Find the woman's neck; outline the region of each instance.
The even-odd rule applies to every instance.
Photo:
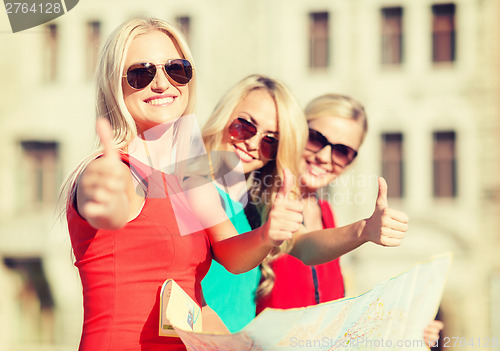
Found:
[[[228,165],[229,160],[214,160],[211,158],[209,159],[212,176],[212,179],[218,187],[224,190],[234,201],[239,201],[247,191],[247,179],[248,175],[243,172],[241,165],[234,167],[233,163]]]
[[[160,170],[166,170],[170,168],[172,162],[171,157],[173,145],[173,123],[167,123],[165,124],[159,125],[139,134],[129,145],[128,149],[130,154],[137,159],[155,169]]]

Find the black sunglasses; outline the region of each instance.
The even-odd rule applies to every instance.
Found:
[[[237,117],[239,118],[234,119],[229,126],[229,134],[231,139],[241,141],[249,139],[256,135],[260,135],[261,136],[259,148],[261,154],[265,159],[272,160],[276,158],[278,149],[279,140],[271,134],[264,134],[258,131],[257,126],[250,121],[242,117]]]
[[[351,163],[357,155],[357,151],[348,146],[341,144],[336,144],[330,143],[328,139],[324,135],[319,132],[315,130],[310,128],[309,131],[309,137],[306,145],[306,149],[312,152],[316,153],[318,152],[327,146],[330,146],[332,151],[332,162],[342,167],[344,167]]]
[[[139,63],[131,65],[128,69],[126,75],[122,76],[127,78],[127,82],[131,88],[139,90],[145,88],[152,82],[156,75],[157,71],[157,67],[162,67],[166,74],[175,82],[180,85],[185,85],[192,79],[193,71],[192,65],[188,60],[182,59],[171,59],[164,64],[144,63]]]

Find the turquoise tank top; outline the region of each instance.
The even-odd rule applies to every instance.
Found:
[[[231,333],[238,332],[250,322],[256,316],[256,310],[255,293],[259,283],[261,274],[259,266],[247,272],[236,275],[229,272],[221,265],[213,259],[210,270],[202,281],[202,289],[206,303],[217,313],[228,328]],[[243,210],[243,205],[239,202],[232,200],[228,194],[217,187],[225,206],[225,210],[232,223],[239,234],[251,231],[251,228]]]

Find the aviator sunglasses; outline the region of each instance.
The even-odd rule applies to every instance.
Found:
[[[126,74],[123,77],[127,78],[127,82],[131,88],[139,90],[145,88],[152,82],[156,75],[158,67],[162,67],[165,72],[172,80],[178,84],[183,85],[187,84],[191,80],[193,73],[193,69],[191,64],[188,60],[182,59],[173,59],[167,61],[165,64],[141,63],[134,64],[129,67]]]
[[[242,141],[247,140],[251,138],[256,135],[260,135],[261,136],[259,148],[261,154],[264,159],[272,160],[276,158],[278,148],[279,140],[270,134],[263,134],[257,130],[257,126],[250,121],[242,117],[237,117],[239,118],[234,119],[229,126],[229,134],[232,140]]]
[[[316,153],[318,152],[327,146],[330,146],[332,151],[332,162],[340,167],[344,167],[351,163],[357,155],[357,151],[348,146],[341,144],[336,144],[330,143],[324,135],[317,131],[313,129],[309,129],[309,137],[306,145],[306,149],[312,152]]]

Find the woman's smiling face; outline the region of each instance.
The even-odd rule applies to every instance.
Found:
[[[326,186],[340,175],[346,168],[333,163],[332,158],[332,147],[328,145],[317,152],[313,152],[306,149],[304,150],[301,164],[301,184],[312,191],[314,191]],[[309,122],[309,128],[318,131],[326,137],[331,144],[343,144],[357,151],[361,145],[364,135],[363,124],[353,119],[331,116],[323,116],[314,119]]]
[[[164,69],[158,66],[155,78],[149,85],[142,89],[134,89],[128,85],[126,78],[122,78],[122,87],[125,105],[135,121],[137,126],[138,132],[141,133],[157,125],[175,120],[183,115],[187,107],[189,99],[189,95],[188,84],[182,85],[175,82],[165,73]],[[139,63],[146,63],[163,64],[172,59],[182,58],[182,56],[169,36],[159,30],[155,30],[150,32],[140,35],[133,39],[129,47],[126,55],[123,75],[125,75],[127,70],[131,65]]]
[[[264,166],[269,160],[264,158],[260,150],[261,140],[263,135],[272,135],[278,139],[278,119],[276,105],[272,96],[265,89],[256,89],[249,92],[234,109],[224,129],[224,133],[221,146],[224,151],[231,151],[236,153],[242,162],[244,173],[247,174]],[[236,140],[230,137],[229,126],[236,118],[242,118],[252,123],[257,127],[258,133],[249,139],[243,140]]]

